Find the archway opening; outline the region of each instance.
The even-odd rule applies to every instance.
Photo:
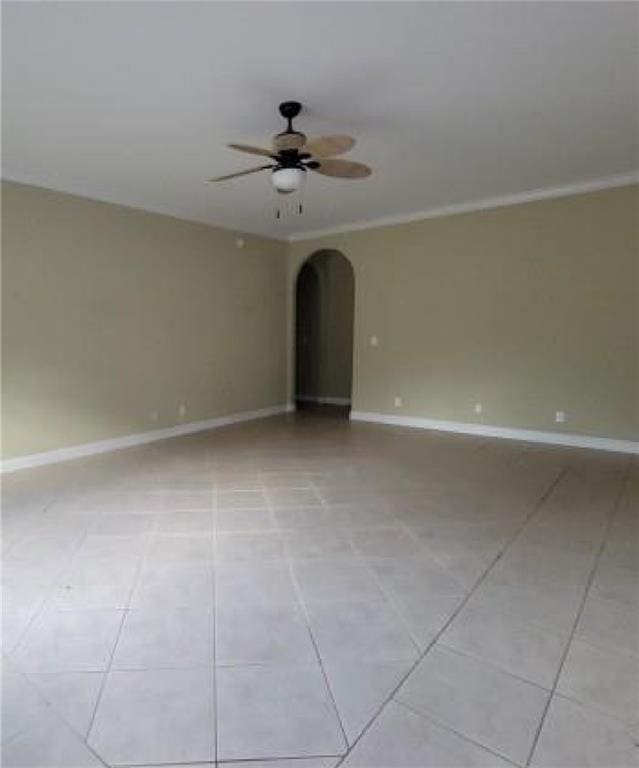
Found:
[[[338,250],[320,250],[311,255],[302,266],[297,276],[296,289],[295,356],[295,398],[296,408],[330,414],[349,416],[351,403],[353,352],[354,292],[354,273],[350,261]]]

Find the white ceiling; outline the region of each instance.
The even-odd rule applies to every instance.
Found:
[[[596,3],[202,2],[3,2],[3,173],[5,177],[241,230],[280,237],[325,228],[626,173],[639,168],[639,4]],[[332,180],[312,174],[306,186],[304,216],[285,211],[278,222],[273,214],[281,198],[270,190],[267,172],[217,186],[204,184],[205,178],[260,164],[260,160],[224,148],[228,140],[264,144],[282,127],[276,108],[283,99],[298,99],[307,106],[297,125],[309,135],[345,131],[359,140],[350,157],[372,164],[375,175],[363,181]]]

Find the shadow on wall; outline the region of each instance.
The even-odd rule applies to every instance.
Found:
[[[296,286],[295,364],[295,399],[297,407],[335,406],[349,409],[351,401],[353,349],[354,293],[354,275],[352,266],[343,254],[335,250],[320,250],[311,255],[302,266],[298,274]]]

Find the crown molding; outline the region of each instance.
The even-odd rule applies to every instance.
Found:
[[[1,180],[31,186],[70,196],[136,211],[140,211],[163,216],[228,232],[238,236],[254,237],[284,243],[293,243],[328,236],[383,227],[416,222],[423,220],[479,211],[531,202],[605,190],[639,183],[639,169],[632,172],[591,179],[567,185],[536,189],[509,195],[486,198],[437,207],[406,214],[399,214],[357,221],[336,226],[279,236],[267,235],[255,231],[234,229],[199,218],[188,218],[160,207],[141,207],[100,197],[85,190],[70,191],[57,186],[51,181],[3,170]]]
[[[277,236],[264,234],[253,230],[231,228],[204,218],[192,217],[177,213],[161,206],[143,206],[117,201],[109,197],[101,197],[83,188],[76,187],[74,191],[56,185],[55,181],[26,174],[16,173],[2,169],[1,181],[34,187],[47,191],[53,192],[87,201],[95,202],[131,211],[146,213],[173,219],[185,223],[203,226],[229,234],[236,237],[248,237],[278,242],[284,244],[288,242],[287,236]]]
[[[504,196],[492,197],[428,209],[408,214],[401,214],[354,222],[343,225],[288,235],[288,242],[298,242],[325,236],[343,234],[351,232],[415,222],[422,220],[479,211],[580,194],[605,190],[639,183],[639,170],[624,174],[620,174],[582,181],[567,185],[536,189]]]

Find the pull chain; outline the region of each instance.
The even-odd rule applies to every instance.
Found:
[[[282,220],[282,212],[286,213],[288,209],[292,213],[293,206],[287,207],[285,204],[282,208],[278,206],[275,210],[275,220]],[[304,205],[301,199],[300,199],[296,206],[298,215],[304,215]]]

